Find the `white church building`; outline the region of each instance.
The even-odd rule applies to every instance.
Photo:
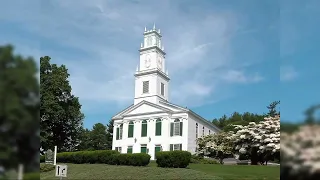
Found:
[[[165,58],[166,54],[163,47],[160,30],[156,30],[155,25],[151,31],[145,28],[144,35],[144,40],[140,48],[140,62],[135,74],[135,92],[134,103],[111,118],[114,122],[112,149],[124,153],[147,153],[151,156],[151,160],[155,160],[155,153],[160,151],[186,150],[192,153],[196,153],[196,139],[202,136],[218,132],[221,130],[191,110],[171,103],[169,101],[169,80],[170,80],[166,66]]]

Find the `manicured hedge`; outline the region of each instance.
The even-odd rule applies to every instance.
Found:
[[[114,159],[113,160],[111,164],[117,165],[121,165],[138,166],[147,166],[150,162],[150,160],[151,156],[147,154],[143,153],[135,153],[133,154],[116,154],[112,155]]]
[[[156,161],[158,167],[165,167],[182,168],[186,168],[189,164],[191,160],[191,153],[187,151],[163,151],[161,152],[157,152],[156,155],[157,160]]]
[[[23,180],[35,180],[40,179],[40,173],[39,172],[36,172],[32,173],[27,173],[23,175]]]
[[[58,153],[57,156],[57,162],[62,163],[68,163],[83,164],[87,163],[94,164],[101,164],[120,165],[141,166],[145,166],[149,164],[151,156],[147,154],[142,153],[126,154],[121,154],[117,151],[111,150],[98,150],[94,151],[84,151],[70,152],[66,152]]]

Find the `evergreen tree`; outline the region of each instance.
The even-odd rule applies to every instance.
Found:
[[[56,145],[59,151],[71,151],[76,149],[76,147],[80,142],[79,140],[81,132],[82,123],[84,116],[81,112],[81,106],[78,98],[71,94],[71,87],[68,80],[69,74],[65,65],[58,66],[58,65],[50,63],[50,57],[46,56],[40,58],[40,97],[41,102],[40,111],[40,124],[41,146],[44,150],[51,149]]]
[[[110,149],[111,151],[112,147],[113,135],[113,130],[114,126],[113,125],[114,121],[112,120],[110,120],[108,125],[107,126],[107,149]]]
[[[108,148],[108,135],[106,126],[100,123],[98,123],[94,125],[92,131],[91,129],[90,136],[91,144],[94,150],[103,150]]]
[[[276,108],[277,108],[277,107],[280,103],[280,101],[276,101],[272,102],[269,106],[266,107],[270,110],[269,111],[267,114],[268,115],[272,117],[273,117],[278,114],[280,115],[280,111],[278,112]]]

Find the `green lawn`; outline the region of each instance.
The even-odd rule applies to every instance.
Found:
[[[202,164],[190,164],[188,168],[184,169],[162,168],[158,168],[154,162],[151,162],[149,166],[145,167],[120,166],[116,166],[100,164],[68,164],[68,177],[64,180],[79,179],[148,179],[173,179],[177,180],[184,179],[197,179],[228,180],[279,180],[280,166],[265,166],[233,165],[224,165]],[[54,170],[49,172],[41,173],[41,179],[54,179],[55,172]]]

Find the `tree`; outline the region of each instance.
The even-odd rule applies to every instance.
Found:
[[[38,161],[39,155],[39,114],[39,83],[37,77],[37,67],[35,61],[31,57],[27,58],[13,54],[13,47],[9,45],[5,46],[0,46],[0,168],[3,168],[7,170],[13,168],[17,168],[19,163],[24,164],[25,170],[30,171],[39,168],[39,164],[34,162]]]
[[[233,154],[234,144],[232,143],[236,140],[234,140],[232,134],[229,132],[222,132],[214,134],[213,134],[198,138],[197,141],[198,148],[198,152],[196,152],[200,155],[205,155],[211,157],[213,157],[219,159],[221,165],[222,163],[223,165],[223,159],[228,156]]]
[[[280,115],[275,117],[266,117],[264,121],[258,122],[260,123],[251,122],[246,126],[239,125],[235,125],[237,131],[233,134],[233,138],[237,141],[235,141],[235,149],[241,154],[249,154],[251,158],[251,164],[256,165],[258,161],[259,156],[263,156],[263,160],[267,162],[272,157],[270,156],[280,153]]]
[[[280,103],[280,101],[276,101],[272,102],[269,106],[266,107],[270,110],[269,111],[267,114],[269,116],[274,117],[274,116],[279,114],[280,116],[280,111],[278,112],[276,108],[277,108],[277,107]]]
[[[314,105],[308,108],[305,112],[306,120],[304,121],[308,124],[313,124],[317,122],[318,120],[320,123],[320,120],[315,117],[315,115],[316,111],[320,109],[320,104],[318,105]]]
[[[107,149],[110,149],[111,151],[112,147],[113,135],[113,127],[114,127],[113,125],[114,121],[112,120],[110,120],[108,125],[107,126]]]
[[[90,138],[92,147],[96,150],[102,150],[107,149],[108,135],[106,130],[106,126],[100,123],[98,123],[94,125],[92,131],[90,133]]]
[[[81,112],[81,106],[78,98],[71,94],[71,87],[68,80],[69,75],[66,66],[62,65],[60,66],[50,63],[50,57],[46,56],[40,58],[40,81],[41,85],[40,90],[40,98],[41,102],[40,111],[40,126],[41,146],[44,150],[51,149],[56,145],[59,151],[71,151],[75,149],[79,142],[79,137],[81,132],[82,122],[84,116]]]
[[[80,133],[80,135],[79,140],[80,140],[79,144],[77,148],[77,150],[94,150],[94,148],[93,148],[90,135],[91,131],[89,129],[85,128],[81,128]]]

